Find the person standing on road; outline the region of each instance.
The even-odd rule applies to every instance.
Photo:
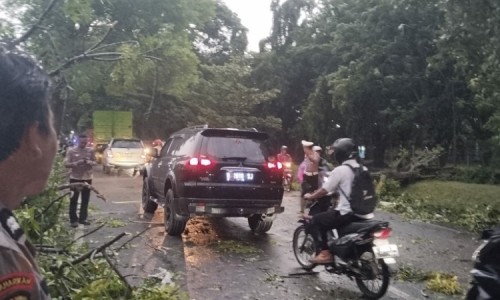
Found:
[[[0,299],[34,299],[41,300],[50,299],[46,282],[42,277],[35,259],[35,249],[25,236],[12,211],[20,206],[25,197],[39,194],[45,187],[51,171],[57,150],[57,135],[54,128],[52,112],[49,103],[51,96],[51,86],[49,76],[33,60],[23,53],[5,51],[0,46],[0,232]]]
[[[84,134],[79,134],[79,142],[78,146],[70,149],[67,153],[64,162],[64,166],[71,169],[69,183],[86,183],[90,185],[92,184],[92,180],[93,174],[92,170],[94,165],[96,165],[96,159],[94,151],[89,147],[87,147],[88,137]],[[73,194],[70,200],[69,213],[70,223],[72,227],[78,227],[78,223],[85,225],[91,225],[87,220],[88,212],[88,206],[90,195],[90,189],[84,187],[81,191],[80,213],[77,216],[77,209],[78,199],[80,195],[80,189],[72,189]]]
[[[305,156],[304,159],[305,169],[303,175],[302,189],[301,194],[300,213],[303,214],[305,209],[305,205],[304,194],[314,191],[318,188],[319,184],[318,180],[319,168],[320,157],[318,153],[313,150],[314,143],[308,141],[302,140],[302,144]]]

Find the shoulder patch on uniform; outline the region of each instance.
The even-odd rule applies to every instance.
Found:
[[[27,272],[13,272],[0,277],[0,299],[29,299],[30,291],[34,290],[36,286],[36,282],[33,273]]]
[[[0,224],[7,232],[11,237],[17,241],[19,240],[19,239],[24,233],[14,216],[9,210],[5,209],[1,209],[0,212]]]

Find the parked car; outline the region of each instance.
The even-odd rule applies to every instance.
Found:
[[[186,223],[190,217],[197,216],[220,217],[246,217],[252,231],[259,233],[267,232],[271,227],[275,216],[285,210],[282,206],[283,190],[282,182],[283,170],[281,163],[268,161],[268,150],[266,146],[267,134],[251,130],[208,128],[208,126],[196,126],[178,131],[170,136],[159,152],[155,151],[154,158],[143,170],[143,178],[142,205],[145,212],[153,214],[159,204],[164,207],[164,221],[166,230],[169,235],[179,235],[184,231]]]
[[[109,174],[112,169],[134,169],[134,173],[141,171],[145,163],[145,153],[144,146],[141,140],[137,139],[121,138],[112,138],[106,148],[102,157],[103,173]]]

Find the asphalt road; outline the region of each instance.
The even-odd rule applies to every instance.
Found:
[[[97,167],[93,184],[109,201],[103,202],[92,195],[90,218],[92,226],[76,229],[75,236],[89,231],[103,221],[110,225],[84,238],[91,245],[99,245],[125,231],[128,235],[115,244],[115,249],[136,234],[146,231],[119,251],[117,266],[132,284],[139,284],[146,277],[163,272],[162,277],[174,281],[194,299],[360,299],[361,295],[355,283],[344,276],[331,275],[320,267],[315,267],[316,275],[290,276],[302,272],[295,260],[291,246],[293,232],[296,227],[299,196],[297,192],[286,193],[284,200],[285,212],[277,217],[271,230],[265,235],[252,234],[245,218],[212,219],[196,218],[189,221],[186,231],[181,238],[171,237],[165,234],[162,209],[158,209],[154,216],[144,216],[140,207],[142,180],[127,172],[104,175]],[[390,241],[399,246],[400,256],[397,262],[416,270],[449,272],[457,275],[464,288],[467,287],[468,275],[471,266],[470,257],[479,242],[470,234],[440,226],[418,222],[405,221],[395,215],[379,211],[376,218],[390,221],[394,231]],[[461,299],[428,292],[422,283],[392,281],[389,290],[384,299]]]

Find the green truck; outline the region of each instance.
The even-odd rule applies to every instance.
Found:
[[[95,148],[97,161],[102,162],[102,155],[108,142],[113,138],[133,138],[133,121],[132,112],[128,111],[94,111],[93,116],[93,128],[91,133],[93,144]]]
[[[114,137],[123,138],[133,138],[132,116],[132,112],[126,111],[95,111],[93,114],[93,140],[94,144],[103,144],[108,143],[110,139]]]

